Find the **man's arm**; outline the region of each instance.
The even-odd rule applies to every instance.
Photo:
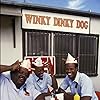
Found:
[[[64,100],[74,100],[74,95],[73,95],[70,93],[65,92],[64,90],[59,87],[58,92],[59,93],[64,93]]]
[[[74,95],[70,94],[71,93],[66,93],[63,89],[59,88],[58,91],[58,93],[64,93],[64,100],[74,100]],[[89,96],[84,96],[79,98],[81,99],[79,100],[91,100],[91,97]]]
[[[35,100],[45,100],[45,96],[42,94],[41,94],[38,96],[37,97]]]
[[[80,100],[91,100],[91,97],[89,96],[85,96],[80,98],[82,99]]]
[[[14,70],[19,69],[20,66],[20,62],[17,60],[16,62],[9,66],[10,65],[0,65],[0,73],[7,71],[16,71]]]
[[[54,90],[58,89],[58,86],[57,81],[55,75],[51,75],[52,81],[52,86],[54,89]]]

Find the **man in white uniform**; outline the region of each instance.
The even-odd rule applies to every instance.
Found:
[[[43,94],[42,96],[41,93],[34,88],[34,86],[29,83],[26,83],[26,80],[29,76],[31,67],[30,65],[30,61],[28,60],[24,60],[21,64],[21,66],[19,62],[20,61],[17,61],[13,64],[10,66],[4,65],[0,65],[0,100],[44,100]],[[4,71],[8,71],[10,72],[5,73],[7,72]],[[4,73],[2,72],[6,72]]]
[[[71,93],[71,94],[70,96],[67,92],[66,94],[66,98],[69,96],[70,99],[68,100],[73,100],[73,97],[77,92],[78,94],[79,95],[81,100],[98,100],[98,99],[95,93],[91,79],[85,74],[83,73],[78,72],[78,63],[76,59],[68,53],[68,55],[67,59],[65,63],[66,71],[66,76],[62,82],[59,88],[60,93],[61,92],[66,92],[63,90],[65,90],[69,87],[70,87]]]
[[[51,85],[52,89],[56,90],[58,87],[56,79],[54,75],[50,76],[49,74],[44,72],[44,65],[42,61],[41,57],[38,57],[33,63],[32,61],[32,67],[34,68],[34,72],[33,72],[31,76],[30,74],[30,76],[28,80],[28,81],[32,83],[36,89],[42,93],[47,93],[48,94],[49,85],[50,87]]]

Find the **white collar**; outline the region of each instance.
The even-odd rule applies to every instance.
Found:
[[[78,70],[75,78],[74,81],[78,83],[79,81],[79,73]]]

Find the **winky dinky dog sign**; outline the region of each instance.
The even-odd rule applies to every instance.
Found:
[[[59,31],[69,32],[82,33],[89,33],[89,18],[87,17],[77,16],[73,15],[61,14],[56,13],[44,12],[40,11],[26,10],[23,9],[22,12],[22,28],[25,29],[35,29],[44,30]]]

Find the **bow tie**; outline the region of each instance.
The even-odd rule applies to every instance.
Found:
[[[37,81],[38,83],[39,80],[43,80],[43,78],[39,78]]]

